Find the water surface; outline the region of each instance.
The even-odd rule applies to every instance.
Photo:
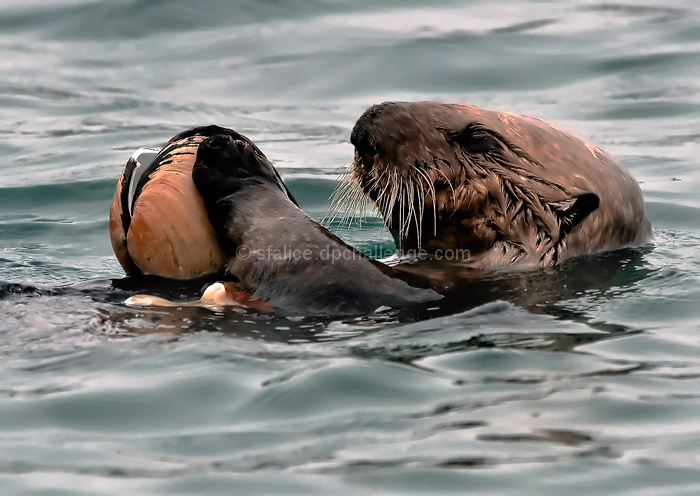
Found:
[[[5,494],[494,494],[697,494],[700,489],[700,262],[700,175],[696,161],[700,153],[700,10],[694,1],[483,1],[462,2],[274,1],[10,1],[0,11],[0,280],[69,290],[55,296],[12,295],[0,300],[0,493]],[[306,212],[322,219],[338,175],[352,158],[350,128],[368,105],[396,99],[456,101],[536,115],[571,129],[616,155],[640,181],[654,229],[655,242],[645,248],[574,261],[557,271],[518,275],[471,288],[460,305],[433,313],[388,314],[353,321],[298,321],[226,311],[174,309],[139,311],[124,307],[109,281],[123,277],[107,239],[107,215],[117,177],[133,149],[159,145],[186,127],[214,123],[236,129],[255,141],[277,167]],[[345,240],[364,251],[393,246],[380,221],[369,214],[361,226],[333,227]]]

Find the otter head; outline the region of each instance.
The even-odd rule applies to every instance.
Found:
[[[242,135],[227,134],[219,134],[205,138],[199,145],[192,175],[195,184],[200,193],[205,200],[205,204],[215,202],[228,195],[232,194],[248,184],[263,181],[267,181],[291,196],[282,182],[278,173],[262,152],[252,142]]]
[[[249,140],[243,136],[228,133],[207,137],[199,145],[192,173],[192,179],[203,200],[210,221],[217,233],[219,243],[227,253],[234,254],[237,245],[232,240],[227,230],[232,220],[232,211],[231,206],[237,203],[236,193],[246,188],[261,184],[273,195],[282,195],[296,205],[297,203],[282,181],[277,171],[259,149]],[[239,202],[237,207],[246,207]],[[256,208],[250,204],[247,208]]]
[[[354,207],[360,197],[370,197],[392,233],[400,250],[408,251],[420,248],[430,252],[459,249],[472,255],[482,254],[497,246],[499,255],[508,264],[523,258],[540,260],[546,264],[555,263],[565,234],[598,207],[598,197],[587,190],[561,187],[561,167],[570,137],[541,121],[523,116],[484,110],[474,106],[428,102],[387,102],[371,107],[361,116],[352,130],[351,141],[355,148],[355,157],[349,172],[349,179],[336,193],[336,203]],[[548,160],[546,168],[534,157],[543,157]],[[552,151],[551,156],[545,156],[541,150]]]
[[[442,104],[427,102],[413,104],[401,102],[386,102],[369,108],[360,118],[352,129],[351,142],[355,147],[355,157],[350,170],[351,182],[360,186],[362,192],[372,200],[402,250],[425,248],[429,250],[459,247],[481,249],[484,243],[474,238],[456,239],[460,218],[456,213],[461,209],[470,209],[468,196],[474,192],[466,192],[465,185],[469,179],[478,177],[481,173],[477,157],[494,151],[499,144],[478,125],[470,126],[471,120],[458,118]]]

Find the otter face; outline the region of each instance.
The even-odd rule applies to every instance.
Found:
[[[270,182],[286,192],[277,172],[260,150],[250,141],[242,136],[235,137],[228,134],[218,134],[206,138],[199,144],[196,160],[193,168],[192,175],[195,184],[200,193],[205,200],[205,204],[209,204],[233,193],[251,182],[264,180]]]
[[[240,200],[236,193],[252,186],[264,184],[268,191],[280,194],[292,202],[295,207],[296,202],[285,186],[276,170],[258,148],[249,140],[241,135],[233,136],[229,134],[217,134],[204,139],[199,145],[192,173],[192,180],[204,203],[209,219],[217,234],[219,243],[228,254],[234,253],[237,247],[229,235],[228,227],[234,223],[235,207],[245,207],[245,200]]]
[[[266,180],[278,185],[279,189],[284,189],[275,170],[262,152],[251,142],[247,138],[237,139],[227,134],[218,134],[204,139],[199,145],[197,156],[192,172],[192,178],[200,193],[206,201],[217,200],[234,192],[242,187],[248,180]]]
[[[350,182],[359,186],[363,194],[371,199],[397,241],[400,249],[407,250],[419,248],[442,248],[438,239],[447,240],[454,226],[450,225],[456,210],[460,207],[458,195],[459,186],[473,168],[470,159],[459,146],[458,137],[463,129],[459,125],[448,127],[451,123],[442,117],[445,112],[441,104],[411,104],[399,102],[386,102],[369,108],[354,125],[350,141],[355,147],[355,158],[350,171]]]

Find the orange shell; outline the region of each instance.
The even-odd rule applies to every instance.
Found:
[[[121,217],[122,208],[121,201],[122,178],[120,177],[110,210],[110,237],[115,254],[128,276],[142,273],[174,279],[192,279],[222,272],[227,261],[227,257],[220,247],[214,230],[209,221],[203,201],[194,184],[191,176],[198,144],[204,137],[197,136],[167,144],[172,152],[163,157],[162,164],[150,177],[134,204],[130,224],[125,235]]]

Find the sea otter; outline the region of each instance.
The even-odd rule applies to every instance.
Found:
[[[641,191],[635,179],[609,154],[575,134],[537,118],[505,112],[486,110],[470,105],[429,102],[387,102],[370,107],[359,119],[352,130],[351,141],[355,148],[355,156],[346,181],[336,193],[337,204],[351,206],[363,195],[371,198],[403,253],[420,249],[433,255],[459,253],[470,266],[487,269],[514,266],[553,266],[570,257],[643,244],[651,238],[651,226],[645,215]]]
[[[160,152],[143,148],[129,160],[118,184],[110,214],[110,230],[114,251],[128,275],[150,274],[173,279],[190,279],[214,275],[226,283],[210,286],[196,306],[243,305],[267,312],[336,316],[368,314],[381,307],[399,308],[439,299],[440,294],[411,282],[412,278],[367,257],[346,244],[303,213],[267,158],[250,140],[235,131],[217,126],[207,126],[188,130],[173,137]],[[137,295],[127,299],[126,304],[140,306],[184,305],[148,295]]]
[[[228,257],[219,245],[202,200],[192,181],[192,170],[196,157],[199,143],[209,136],[226,134],[237,140],[248,142],[260,159],[260,166],[271,180],[295,203],[293,198],[282,182],[277,171],[258,148],[244,136],[231,129],[212,125],[188,129],[171,138],[161,150],[143,148],[136,151],[128,161],[118,182],[110,211],[110,236],[114,252],[127,275],[144,274],[183,280],[199,278],[223,272]]]

